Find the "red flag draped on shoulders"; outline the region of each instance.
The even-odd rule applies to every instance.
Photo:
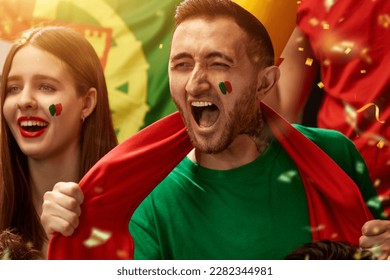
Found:
[[[128,229],[128,224],[135,209],[153,189],[186,155],[193,148],[179,113],[175,113],[153,124],[131,137],[109,153],[92,168],[79,183],[85,195],[79,226],[72,237],[67,237],[57,234],[50,240],[48,259],[133,259],[133,241]],[[274,135],[297,165],[305,186],[311,227],[315,229],[327,225],[319,231],[312,231],[313,240],[325,239],[342,240],[356,245],[361,234],[360,229],[365,222],[373,218],[366,205],[357,186],[339,166],[317,146],[266,105],[261,103],[262,111]]]

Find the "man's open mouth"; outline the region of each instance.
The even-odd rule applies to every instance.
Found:
[[[217,121],[220,112],[217,106],[210,102],[204,101],[195,101],[191,103],[192,110],[192,114],[193,114],[195,120],[200,127],[211,127]]]

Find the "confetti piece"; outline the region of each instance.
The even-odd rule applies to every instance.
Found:
[[[380,183],[381,185],[381,179],[377,178],[374,182],[373,184],[375,188],[376,186],[376,188],[379,187]]]
[[[352,50],[351,48],[346,48],[344,51],[345,54],[349,54]]]
[[[312,18],[309,20],[309,24],[313,26],[317,26],[319,24],[319,20],[316,18]]]
[[[361,75],[362,74],[365,74],[366,72],[366,70],[360,70]]]
[[[299,51],[303,52],[304,50],[304,48],[303,47],[299,47],[298,50]]]
[[[304,38],[303,36],[300,36],[296,38],[295,41],[297,43],[303,42]]]
[[[163,48],[163,44],[160,44],[159,47],[159,49],[162,49]]]
[[[325,225],[319,225],[316,227],[305,227],[305,229],[310,231],[311,232],[320,231],[324,229],[325,229]]]
[[[295,170],[291,170],[286,172],[285,172],[278,177],[278,180],[282,182],[289,183],[291,183],[293,179],[297,174],[297,171]]]
[[[91,234],[89,238],[83,242],[84,246],[88,247],[89,248],[98,246],[106,242],[111,236],[111,232],[103,231],[96,228],[92,228],[92,230]]]
[[[381,250],[380,246],[373,246],[371,249],[372,254],[374,258],[379,258],[379,257],[381,254]]]
[[[381,207],[381,202],[379,197],[374,197],[370,199],[367,202],[367,206],[375,209],[380,209]]]
[[[360,174],[362,174],[364,172],[365,168],[365,166],[363,162],[359,161],[357,163],[356,161],[355,168],[356,172]]]
[[[322,82],[318,82],[317,85],[320,89],[324,88],[324,84]]]
[[[329,66],[331,63],[330,59],[326,59],[323,61],[323,65],[325,66]]]
[[[350,105],[346,103],[345,102],[344,113],[345,111],[346,122],[351,126],[354,128],[356,128],[356,124],[357,114],[356,110]]]
[[[128,252],[124,250],[117,250],[117,252],[116,253],[119,258],[124,259],[130,259],[130,257],[129,252]]]
[[[310,66],[312,66],[314,60],[311,58],[307,58],[305,62],[305,65]]]
[[[329,11],[334,4],[335,2],[335,0],[325,0],[324,3],[324,5],[327,11]]]
[[[384,147],[385,143],[383,139],[381,139],[377,144],[376,146],[380,149],[382,149]]]
[[[368,51],[369,53],[369,48],[365,48],[361,51],[360,55],[366,63],[371,64],[372,62],[372,58],[369,56]]]
[[[378,18],[378,24],[387,29],[388,27],[389,29],[390,23],[390,18],[389,14],[382,14],[384,15],[379,15]]]
[[[359,113],[364,111],[368,108],[372,106],[375,106],[375,116],[377,121],[383,124],[384,122],[385,124],[385,121],[381,121],[379,118],[379,107],[374,103],[369,103],[365,105],[361,108],[355,111]]]
[[[324,22],[323,21],[322,26],[324,30],[329,30],[330,26],[329,23]]]

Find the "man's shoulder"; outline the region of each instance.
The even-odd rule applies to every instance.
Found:
[[[297,124],[293,124],[293,126],[308,138],[313,141],[316,142],[316,141],[329,140],[333,139],[336,140],[345,141],[349,142],[350,141],[345,135],[338,131],[330,129],[326,129],[314,127],[310,127],[302,125]]]

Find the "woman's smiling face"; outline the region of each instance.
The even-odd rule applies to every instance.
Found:
[[[26,45],[15,54],[7,80],[6,98],[3,107],[3,115],[17,143],[21,149],[28,157],[36,159],[43,159],[65,153],[79,145],[79,136],[82,123],[81,119],[83,100],[76,91],[75,82],[69,71],[66,64],[51,54],[31,45]]]

